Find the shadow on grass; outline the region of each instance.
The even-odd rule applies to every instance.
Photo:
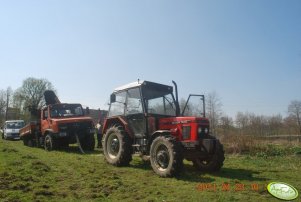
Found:
[[[102,154],[102,150],[98,149],[94,149],[93,151],[88,151],[84,150],[85,153],[84,154],[82,153],[77,145],[71,145],[71,146],[64,148],[60,148],[56,150],[61,152],[68,153],[81,154],[86,155],[93,155]]]
[[[269,180],[266,178],[253,176],[259,174],[260,172],[245,169],[227,168],[223,167],[220,171],[214,172],[204,172],[196,170],[192,165],[186,164],[184,166],[184,172],[180,173],[176,178],[176,179],[184,181],[192,182],[211,183],[216,181],[216,177],[229,179],[236,180],[258,181],[264,181]],[[136,161],[132,164],[129,166],[133,168],[142,169],[148,171],[152,170],[150,163],[140,162]]]
[[[257,171],[248,170],[246,169],[226,168],[222,168],[221,171],[215,173],[211,173],[213,176],[225,178],[232,179],[240,180],[257,181],[265,181],[270,179],[263,177],[259,177],[253,176],[261,173]]]

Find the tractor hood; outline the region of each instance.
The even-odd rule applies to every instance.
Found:
[[[180,124],[193,123],[197,123],[207,125],[209,125],[209,122],[207,118],[197,117],[171,117],[169,118],[164,118],[160,119],[160,125],[173,125]]]
[[[54,92],[55,91],[50,90],[46,90],[44,93],[44,98],[47,106],[48,105],[57,104],[61,103],[60,101]]]

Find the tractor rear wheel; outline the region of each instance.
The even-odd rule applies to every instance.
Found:
[[[170,136],[160,136],[156,138],[155,138],[151,145],[150,152],[150,159],[151,165],[155,173],[162,177],[171,177],[179,174],[183,168],[183,158],[181,145],[172,137]]]
[[[203,171],[209,172],[216,171],[220,170],[223,165],[224,159],[225,161],[223,146],[219,141],[220,140],[216,140],[215,151],[213,155],[209,158],[204,159],[198,158],[193,160],[193,164],[198,170]]]
[[[109,128],[105,134],[103,140],[102,145],[103,143],[103,150],[106,161],[110,164],[117,166],[125,166],[129,164],[129,163],[132,159],[132,153],[131,142],[130,138],[126,132],[125,132],[121,126],[114,126],[110,128]]]

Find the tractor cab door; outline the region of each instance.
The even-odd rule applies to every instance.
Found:
[[[187,100],[182,112],[182,116],[190,116],[201,117],[205,117],[205,99],[204,95],[202,95],[190,94]]]
[[[135,88],[133,89],[129,89],[127,92],[127,98],[125,114],[127,120],[129,124],[129,126],[132,130],[133,131],[136,138],[142,138],[145,136],[146,132],[146,121],[143,109],[143,105],[141,99],[140,92],[139,88]]]
[[[145,119],[144,114],[130,114],[132,115],[127,115],[126,117],[130,127],[134,134],[135,138],[144,138],[146,133],[146,123]]]

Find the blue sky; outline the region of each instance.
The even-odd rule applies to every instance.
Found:
[[[86,1],[67,0],[31,1],[12,0],[8,1],[0,1],[0,66],[1,72],[0,89],[5,89],[9,86],[15,89],[21,86],[23,80],[29,77],[46,78],[54,85],[61,100],[67,102],[79,102],[94,108],[106,109],[109,96],[115,87],[140,79],[148,80],[171,85],[171,79],[178,82],[180,97],[186,98],[189,93],[206,93],[214,91],[220,96],[224,112],[232,117],[239,111],[266,115],[279,114],[286,116],[287,107],[291,100],[301,100],[301,1],[297,0],[207,0],[171,1],[167,0],[139,1],[141,0],[111,1],[90,0]]]

